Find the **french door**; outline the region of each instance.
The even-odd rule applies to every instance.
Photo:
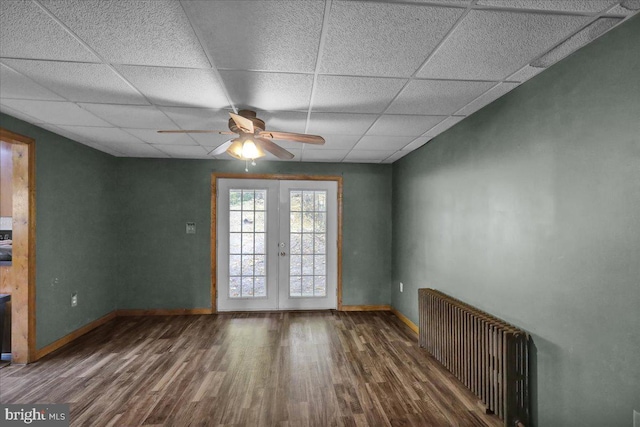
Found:
[[[287,310],[296,309],[336,309],[337,303],[337,182],[333,181],[234,179],[219,178],[217,182],[218,193],[216,220],[217,249],[216,254],[217,276],[217,311]]]

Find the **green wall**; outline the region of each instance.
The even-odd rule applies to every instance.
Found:
[[[211,282],[210,257],[211,173],[216,172],[244,172],[244,163],[236,161],[213,160],[143,159],[127,158],[119,160],[119,204],[122,213],[120,217],[119,269],[120,293],[118,308],[128,309],[161,308],[199,308],[211,306],[210,286]],[[343,303],[349,305],[388,304],[390,300],[391,262],[391,165],[339,164],[258,161],[257,166],[251,168],[251,173],[268,173],[326,175],[342,175],[344,188],[343,241]],[[186,235],[185,222],[196,222],[197,231],[195,235]]]
[[[632,426],[633,409],[640,410],[640,52],[640,17],[636,17],[455,126],[417,151],[394,164],[393,195],[393,271],[392,304],[416,323],[418,318],[417,288],[434,287],[520,326],[532,334],[533,414],[537,426]],[[404,293],[399,292],[398,281],[404,282]]]
[[[116,158],[14,118],[0,113],[0,126],[36,140],[36,332],[37,348],[41,348],[92,321],[114,310],[118,291],[116,270],[117,264],[117,254],[116,187],[114,170]],[[71,308],[71,295],[74,291],[78,293],[78,307]]]

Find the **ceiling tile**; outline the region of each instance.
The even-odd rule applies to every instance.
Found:
[[[465,118],[466,117],[451,116],[446,119],[427,132],[426,136],[430,136],[434,137],[447,130]]]
[[[108,146],[115,149],[120,146],[143,144],[142,141],[118,128],[108,127],[71,126],[61,126],[60,127],[78,136],[80,141],[85,141],[94,142]]]
[[[246,108],[272,111],[287,110],[308,110],[313,79],[313,75],[274,73],[264,73],[240,71],[221,71],[220,73],[234,103],[239,108]]]
[[[316,89],[313,101],[313,109],[318,111],[364,113],[382,113],[385,109],[406,83],[405,79],[362,77],[332,76],[323,75],[317,77]]]
[[[312,112],[310,119],[308,133],[324,136],[326,139],[326,135],[363,135],[376,119],[379,115],[371,114],[358,114],[336,113],[318,113]]]
[[[305,129],[307,120],[307,112],[276,111],[272,112],[262,111],[258,111],[257,114],[258,118],[262,119],[265,123],[267,130],[298,133],[305,133]]]
[[[321,72],[329,74],[338,74],[407,77],[412,75],[437,45],[462,13],[462,9],[430,7],[422,5],[393,4],[369,2],[334,2],[332,5],[328,31],[321,61]]]
[[[225,110],[197,108],[181,107],[160,107],[161,110],[182,129],[189,130],[228,130],[229,113]]]
[[[18,111],[22,112],[43,122],[60,125],[108,126],[110,126],[110,124],[77,106],[76,104],[69,102],[26,100],[3,99],[2,103]]]
[[[599,12],[611,6],[616,0],[546,0],[542,1],[538,0],[478,0],[477,4],[481,5],[497,7],[507,7],[513,9],[524,9],[547,10],[574,12]]]
[[[315,150],[305,149],[302,155],[302,161],[319,162],[340,162],[347,154],[350,150]]]
[[[33,117],[11,108],[5,104],[4,105],[4,100],[0,99],[0,112],[11,116],[32,124],[39,124],[43,123],[43,120]],[[0,123],[1,125],[1,120]]]
[[[179,2],[167,0],[135,1],[65,0],[41,0],[46,7],[108,62],[118,64],[193,67],[210,67],[209,62]]]
[[[154,149],[155,148],[171,156],[171,157],[180,158],[207,157],[207,150],[200,146],[170,145],[154,145]]]
[[[361,135],[325,135],[325,145],[318,145],[308,144],[305,146],[305,150],[349,150],[353,148],[361,137]]]
[[[176,125],[162,112],[153,106],[137,106],[129,105],[99,104],[81,103],[80,106],[100,118],[117,127],[149,129],[161,130],[162,129],[177,129]]]
[[[36,83],[32,80],[4,65],[0,64],[0,98],[29,99],[54,100],[63,101],[63,98]]]
[[[86,62],[99,62],[99,59],[52,19],[34,3],[30,1],[0,1],[0,56],[4,57],[75,61]]]
[[[397,151],[397,152],[393,154],[386,159],[382,162],[386,164],[393,163],[403,157],[410,153],[410,151]]]
[[[453,81],[436,80],[413,80],[404,89],[391,105],[387,111],[388,113],[409,114],[438,115],[449,115],[456,111],[474,99],[494,85],[496,83],[488,82]]]
[[[208,149],[212,149],[236,137],[236,135],[230,135],[208,134],[189,134],[189,136],[199,144],[207,148]]]
[[[416,139],[402,149],[405,151],[409,152],[417,149],[421,147],[434,138],[431,136],[424,136]]]
[[[132,157],[155,158],[169,158],[170,156],[163,152],[148,144],[137,144],[121,145],[117,146],[117,151],[121,152],[123,157]]]
[[[51,61],[19,60],[3,59],[3,62],[12,68],[71,101],[84,102],[130,104],[148,104],[146,100],[120,77],[108,66],[103,64],[76,63]]]
[[[395,150],[353,150],[344,158],[343,162],[374,163],[380,163],[391,155],[397,151]]]
[[[111,155],[114,156],[118,157],[122,157],[123,153],[120,152],[111,148],[104,146],[100,144],[88,142],[82,142],[81,144],[95,149]]]
[[[366,135],[355,145],[354,150],[400,150],[412,141],[415,137],[399,136],[370,136]]]
[[[548,67],[562,59],[571,53],[579,49],[597,38],[605,32],[622,21],[622,18],[600,18],[595,21],[585,28],[572,36],[561,44],[530,64],[535,67]]]
[[[145,142],[154,144],[175,145],[189,145],[193,146],[198,144],[186,134],[160,133],[152,129],[122,129]]]
[[[472,10],[464,19],[430,59],[418,75],[427,78],[436,78],[482,80],[501,80],[514,72],[530,61],[559,43],[589,21],[589,17],[562,15],[522,13],[497,11]]]
[[[512,81],[522,82],[526,81],[530,79],[544,70],[544,68],[538,67],[534,67],[527,65],[509,76],[507,80]]]
[[[217,68],[269,71],[314,72],[324,9],[324,1],[217,1],[215,2],[183,2],[185,8],[193,23],[199,30],[204,44],[211,54]],[[239,29],[239,23],[249,23],[244,25]]]
[[[65,128],[55,125],[42,123],[37,125],[52,132],[69,139],[81,143],[85,143],[81,137]]]
[[[632,15],[640,10],[640,0],[626,0],[617,5],[610,9],[607,13],[607,15],[628,16]]]
[[[220,109],[228,107],[228,101],[220,84],[213,70],[197,69],[149,67],[133,66],[117,66],[118,70],[139,90],[155,104],[163,106],[175,106]]]
[[[468,116],[494,101],[510,91],[519,85],[519,83],[500,83],[463,108],[456,112],[457,115]]]
[[[419,136],[446,118],[448,116],[429,116],[407,115],[382,115],[367,132],[367,135],[392,136],[411,136],[415,137]]]

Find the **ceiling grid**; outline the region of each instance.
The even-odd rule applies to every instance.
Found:
[[[228,113],[244,109],[256,110],[269,130],[323,135],[325,146],[276,141],[296,156],[291,161],[393,163],[637,13],[640,5],[636,0],[298,0],[262,0],[201,2],[172,0],[102,2],[98,0],[3,0],[0,4],[0,111],[115,156],[205,159],[230,137],[211,134],[157,134],[158,129],[227,129]],[[270,153],[265,160],[277,160]]]

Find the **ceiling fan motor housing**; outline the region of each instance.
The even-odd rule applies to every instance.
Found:
[[[256,117],[257,115],[255,111],[249,110],[240,110],[237,114],[248,119],[253,122],[254,128],[256,133],[265,130],[265,122],[262,120]],[[228,123],[229,129],[233,132],[240,134],[245,132],[240,128],[238,126],[233,119],[229,119]]]

